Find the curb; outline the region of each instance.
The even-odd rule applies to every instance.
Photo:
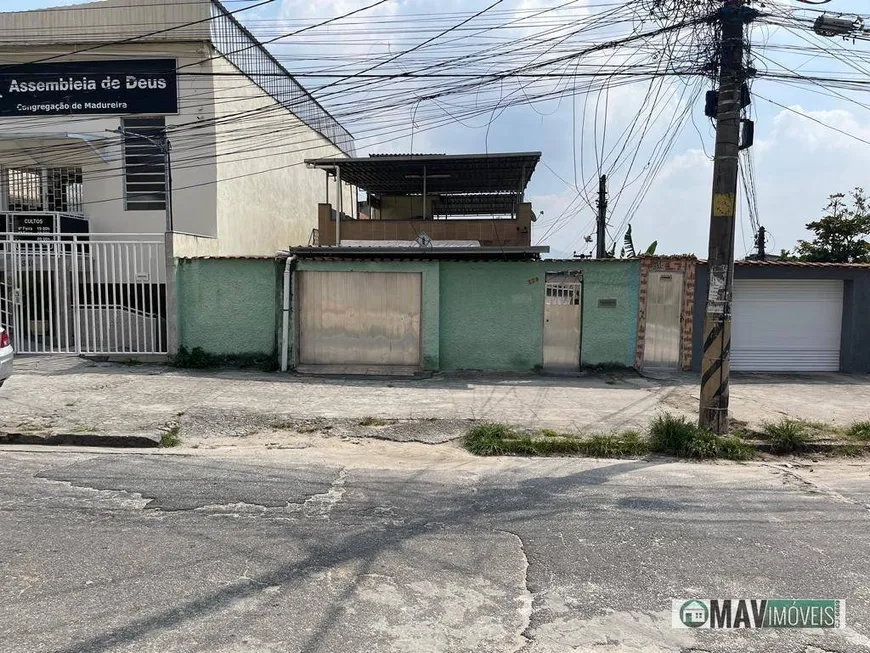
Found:
[[[124,448],[156,448],[160,446],[160,436],[140,433],[120,434],[72,433],[47,433],[31,432],[27,433],[11,432],[0,432],[0,445],[34,445],[103,447]]]

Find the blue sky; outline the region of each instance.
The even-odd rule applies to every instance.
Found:
[[[870,146],[831,130],[757,97],[752,107],[757,126],[756,143],[753,153],[757,182],[760,219],[772,236],[767,249],[792,248],[798,238],[808,237],[803,224],[820,216],[828,194],[867,184],[870,167]],[[507,110],[489,125],[489,115],[415,135],[414,151],[461,152],[492,151],[543,151],[543,164],[539,166],[528,190],[536,212],[542,213],[536,239],[549,232],[542,244],[549,244],[557,256],[569,256],[575,251],[589,251],[582,238],[592,232],[593,208],[581,202],[554,224],[576,197],[575,164],[594,171],[589,152],[579,155],[572,102],[565,100],[535,107],[521,106]],[[657,239],[660,253],[694,253],[706,257],[712,165],[707,154],[713,147],[713,131],[700,102],[681,136],[631,221],[637,247]],[[754,86],[755,93],[870,141],[870,114],[859,104],[761,79]],[[368,3],[361,0],[284,0],[254,14],[248,19],[285,17],[293,20],[338,15]],[[472,12],[491,4],[491,0],[395,0],[373,16],[452,11]],[[739,257],[752,247],[748,212],[742,208],[735,245]],[[614,123],[628,110],[640,89],[628,89],[610,99]],[[3,0],[3,10],[32,9],[75,2],[32,0]],[[777,60],[794,69],[809,70],[819,65],[807,56],[782,55]],[[862,0],[833,0],[826,8],[841,12],[869,11]],[[504,7],[545,7],[557,4],[556,0],[506,0]],[[404,139],[380,146],[378,150],[409,151],[410,141]],[[628,202],[621,200],[611,220],[614,232],[623,219]],[[766,28],[755,28],[751,37],[758,42],[777,37]],[[381,42],[367,51],[395,51],[387,32]],[[840,41],[835,46],[868,50],[868,44],[853,45]],[[338,41],[338,51],[353,51],[353,45]],[[626,197],[633,197],[632,189],[626,189]]]

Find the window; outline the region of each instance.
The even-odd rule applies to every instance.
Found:
[[[42,170],[37,168],[22,168],[20,169],[10,169],[6,170],[7,182],[7,202],[8,210],[13,212],[40,211],[44,210],[43,204],[42,181]]]
[[[83,213],[83,188],[81,168],[64,167],[62,168],[11,168],[6,170],[7,206],[9,211],[18,212],[36,212],[45,211],[69,213]]]
[[[81,168],[51,168],[45,170],[46,184],[46,203],[48,211],[53,211],[69,213],[83,213],[83,193],[82,172]]]
[[[166,138],[165,118],[158,118],[123,119],[124,141],[125,208],[129,211],[148,210],[166,210],[166,171],[164,154],[161,144]]]

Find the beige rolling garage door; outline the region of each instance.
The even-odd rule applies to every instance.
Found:
[[[298,275],[299,319],[299,363],[306,365],[385,365],[418,366],[421,361],[421,296],[422,274],[413,273],[338,272],[300,271]]]
[[[842,281],[830,280],[734,280],[731,367],[736,371],[805,372],[839,370],[844,286]]]

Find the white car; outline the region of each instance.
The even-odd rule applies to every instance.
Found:
[[[12,346],[8,335],[4,329],[0,326],[0,388],[3,384],[11,375],[12,373],[14,355]]]

